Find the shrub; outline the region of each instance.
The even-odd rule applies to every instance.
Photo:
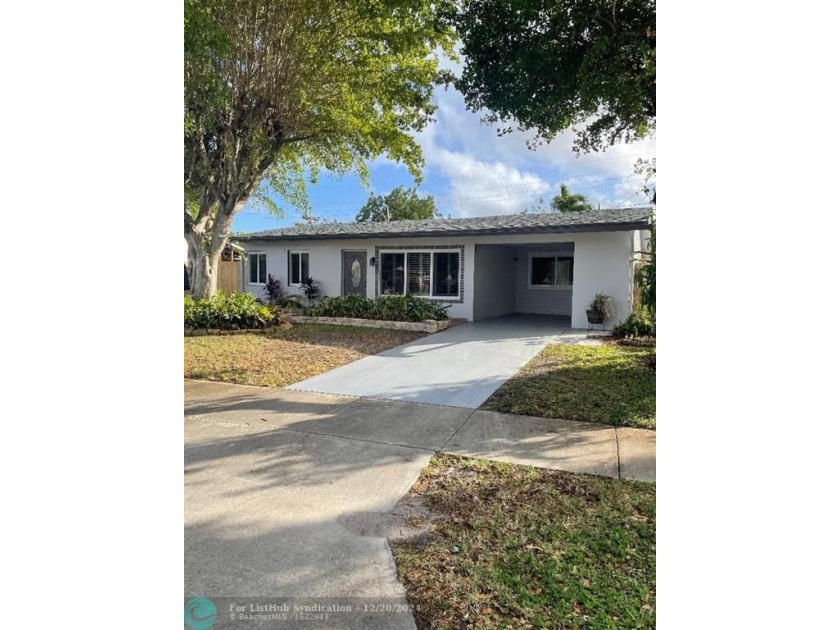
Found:
[[[355,294],[342,297],[324,297],[319,305],[311,310],[311,314],[316,316],[357,318],[392,321],[419,322],[425,320],[445,320],[449,318],[448,310],[449,306],[415,296],[382,296],[372,300]]]
[[[264,287],[264,291],[268,300],[269,304],[278,304],[282,301],[284,293],[281,282],[275,278],[272,274],[269,274],[267,281]]]
[[[306,277],[300,285],[304,295],[308,302],[309,306],[312,306],[317,298],[319,293],[319,283],[315,281],[312,277]]]
[[[240,293],[234,292],[227,296],[220,293],[211,298],[197,300],[190,296],[184,296],[184,328],[210,328],[230,330],[254,328],[262,328],[275,323],[276,317],[272,310],[259,302],[255,296],[249,293]]]
[[[635,309],[625,321],[615,326],[612,331],[614,336],[621,338],[655,337],[655,321],[646,310],[640,309]]]
[[[294,311],[300,311],[305,309],[302,296],[295,294],[288,294],[284,293],[274,304],[279,308]]]

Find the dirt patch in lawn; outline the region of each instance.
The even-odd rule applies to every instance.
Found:
[[[350,531],[362,536],[386,537],[390,542],[411,543],[422,546],[431,540],[430,530],[434,522],[439,520],[440,516],[427,509],[424,505],[422,497],[406,495],[395,507],[392,511],[383,513],[356,513],[340,516],[338,520],[341,525]]]
[[[367,356],[410,342],[425,335],[417,332],[328,325],[297,325],[290,330],[264,335],[251,334],[205,337],[185,337],[184,342],[184,377],[251,385],[281,387],[298,382]]]
[[[485,402],[481,408],[513,414],[603,423],[619,426],[655,429],[656,405],[655,396],[656,384],[655,363],[651,366],[651,357],[656,348],[607,343],[602,345],[574,345],[560,344],[548,346]]]
[[[408,505],[422,504],[424,511],[416,515],[429,532],[420,539],[390,539],[399,575],[410,603],[416,606],[415,619],[419,629],[456,630],[502,628],[632,628],[651,629],[655,627],[655,485],[438,454],[433,458],[403,502]]]

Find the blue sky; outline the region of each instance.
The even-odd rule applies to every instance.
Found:
[[[434,195],[438,209],[446,216],[459,217],[496,215],[513,213],[536,204],[541,197],[548,203],[562,182],[604,208],[643,204],[646,199],[637,193],[643,179],[634,173],[633,166],[638,158],[655,158],[655,139],[613,147],[604,152],[575,156],[572,150],[573,133],[567,132],[535,150],[527,149],[525,141],[534,135],[527,132],[515,132],[498,138],[495,127],[481,124],[481,114],[468,113],[460,93],[451,88],[437,88],[435,98],[438,109],[435,122],[416,135],[426,161],[420,193]],[[322,172],[317,184],[308,186],[314,215],[329,220],[352,221],[370,193],[383,194],[400,185],[414,186],[414,180],[402,165],[380,158],[370,162],[370,188],[366,189],[355,175],[336,176]],[[291,225],[301,220],[300,211],[287,208],[282,219],[249,204],[234,218],[233,231],[245,232],[263,230]]]

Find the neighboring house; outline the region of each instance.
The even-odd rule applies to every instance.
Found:
[[[650,208],[635,208],[562,214],[558,213],[387,222],[304,225],[236,236],[235,240],[243,246],[248,256],[243,289],[263,298],[263,287],[269,274],[280,280],[286,291],[299,292],[299,282],[310,276],[320,283],[321,295],[361,294],[373,299],[380,295],[413,294],[450,305],[451,317],[478,320],[515,313],[567,315],[573,328],[587,328],[586,308],[598,291],[613,297],[617,314],[606,324],[611,325],[626,318],[633,306],[633,261],[647,244]]]

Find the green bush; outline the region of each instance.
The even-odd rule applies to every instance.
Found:
[[[628,338],[655,337],[655,321],[647,311],[643,309],[635,309],[625,321],[615,326],[612,330],[613,335],[620,338]]]
[[[343,317],[394,321],[417,322],[430,319],[435,320],[445,320],[449,318],[448,310],[449,306],[415,296],[382,296],[372,300],[355,294],[342,297],[324,297],[318,305],[309,311],[310,315],[330,317]]]
[[[249,293],[240,293],[234,292],[227,296],[220,293],[211,298],[197,300],[188,294],[184,298],[184,328],[206,328],[232,330],[239,329],[263,328],[276,322],[276,317],[271,308],[260,303],[255,296]]]

